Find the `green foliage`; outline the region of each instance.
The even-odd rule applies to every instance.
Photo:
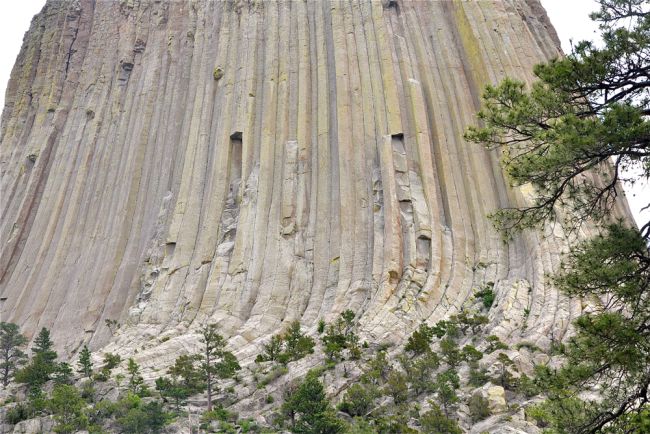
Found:
[[[5,420],[7,424],[14,425],[24,420],[30,419],[32,416],[32,410],[28,403],[19,403],[13,407],[7,409],[5,416]]]
[[[263,345],[264,350],[264,354],[259,354],[255,361],[259,363],[259,362],[272,361],[277,361],[282,353],[283,345],[283,340],[281,335],[275,335],[271,337],[269,342]]]
[[[175,364],[167,370],[169,377],[161,377],[155,380],[156,388],[165,402],[169,400],[173,401],[177,412],[180,410],[180,406],[191,396],[200,393],[205,390],[205,384],[201,373],[196,365],[198,356],[182,355],[175,360]]]
[[[105,324],[109,329],[111,335],[114,335],[121,326],[121,325],[117,320],[111,319],[105,319]]]
[[[482,420],[486,418],[490,415],[489,403],[487,399],[482,397],[480,394],[476,393],[470,399],[468,403],[471,418],[473,422],[477,422]]]
[[[451,419],[442,411],[438,405],[430,401],[431,409],[420,417],[420,423],[424,432],[430,433],[451,434],[462,434],[463,432],[459,427],[457,422]]]
[[[467,335],[468,330],[471,330],[473,334],[477,334],[481,331],[482,327],[489,322],[487,316],[475,314],[475,315],[470,314],[467,310],[463,310],[459,313],[451,316],[447,326],[446,334],[452,338],[458,337],[454,329],[457,327],[462,334]]]
[[[485,384],[489,379],[486,369],[479,367],[478,363],[474,362],[469,364],[470,369],[469,374],[468,384],[473,387],[479,387]]]
[[[393,412],[380,415],[380,416],[375,419],[375,432],[382,434],[392,434],[396,433],[401,434],[413,434],[418,433],[418,431],[408,426],[409,421],[411,416],[407,404],[403,404],[395,407]]]
[[[453,331],[454,325],[450,321],[442,320],[436,323],[432,328],[432,333],[439,339],[443,337],[449,330],[451,335],[456,335]]]
[[[118,412],[119,404],[106,399],[102,399],[94,404],[93,406],[88,408],[85,413],[88,418],[89,425],[96,426],[100,426],[108,419]]]
[[[158,401],[154,401],[144,404],[138,400],[126,410],[125,414],[116,420],[123,433],[139,434],[160,433],[165,425],[171,421],[171,415],[165,412],[162,404]]]
[[[46,396],[42,389],[38,388],[30,388],[28,391],[28,400],[30,409],[32,416],[41,414],[45,414],[48,401]]]
[[[86,344],[81,351],[79,356],[78,367],[78,371],[83,377],[91,378],[93,369],[93,366],[91,358],[91,353]]]
[[[25,363],[27,357],[25,353],[22,349],[27,343],[26,337],[20,333],[19,327],[15,323],[0,322],[0,375],[2,384],[6,387],[12,379],[15,372],[21,365]]]
[[[631,183],[650,176],[650,81],[650,4],[647,0],[598,0],[599,10],[590,16],[600,25],[603,44],[598,46],[586,41],[578,42],[567,56],[535,67],[534,73],[539,80],[530,86],[509,79],[485,91],[481,127],[470,129],[467,138],[490,147],[500,147],[504,167],[513,185],[531,184],[537,194],[531,206],[498,210],[492,218],[507,240],[523,229],[539,227],[549,221],[560,221],[567,231],[578,231],[583,223],[588,221],[600,226],[602,233],[571,248],[555,281],[556,286],[569,295],[594,301],[595,310],[579,317],[574,323],[576,334],[561,349],[566,364],[554,372],[544,369],[535,381],[546,390],[549,400],[529,410],[539,422],[558,432],[586,433],[599,432],[642,432],[639,427],[648,411],[648,391],[650,387],[650,254],[650,222],[641,223],[640,230],[613,221],[611,213],[623,183]],[[580,399],[581,391],[601,391],[598,399]]]
[[[259,389],[263,388],[267,385],[274,381],[278,378],[288,373],[288,367],[280,365],[282,366],[276,366],[265,376],[261,380],[256,387]]]
[[[516,382],[511,372],[510,373],[510,368],[514,367],[514,363],[505,353],[499,353],[497,359],[499,366],[499,372],[498,376],[494,380],[495,383],[502,386],[504,389],[513,390],[516,386]]]
[[[499,86],[486,88],[479,118],[483,121],[481,127],[469,129],[466,138],[491,148],[502,147],[502,163],[513,185],[532,184],[537,193],[533,206],[503,209],[492,215],[496,224],[506,237],[511,237],[522,229],[539,226],[545,221],[559,218],[556,208],[563,208],[563,224],[570,229],[575,229],[586,221],[606,222],[620,190],[620,181],[632,182],[637,178],[626,173],[640,173],[640,177],[647,177],[650,172],[648,145],[650,136],[648,84],[646,78],[650,73],[650,30],[647,0],[599,0],[600,11],[591,16],[600,23],[604,44],[600,48],[587,41],[578,42],[567,56],[535,67],[534,72],[539,80],[529,86],[511,79],[504,80]],[[584,174],[596,172],[600,179],[595,183],[593,177]],[[650,226],[645,225],[646,236]]]
[[[212,410],[211,411],[207,411],[202,414],[201,421],[203,423],[208,423],[214,421],[224,421],[222,422],[230,421],[234,421],[237,419],[237,415],[228,411],[219,405]]]
[[[496,335],[491,335],[486,338],[486,341],[488,345],[485,352],[488,354],[490,354],[498,350],[507,350],[508,346],[501,341]]]
[[[332,434],[342,432],[344,428],[344,424],[337,419],[331,406],[325,394],[323,386],[314,373],[310,372],[306,377],[303,383],[288,398],[282,406],[284,413],[288,415],[291,419],[291,431],[295,433]]]
[[[474,295],[477,299],[481,299],[484,307],[489,310],[492,306],[494,302],[495,296],[494,292],[492,288],[488,286],[483,288],[479,291],[477,291]]]
[[[367,378],[375,385],[387,380],[390,369],[390,364],[388,363],[386,351],[378,351],[372,359],[368,363],[368,369],[366,373]]]
[[[405,351],[418,355],[423,354],[430,351],[430,347],[432,340],[434,336],[434,329],[423,322],[413,334],[409,338],[405,347]]]
[[[379,392],[376,386],[371,384],[357,383],[349,387],[344,396],[343,400],[339,405],[339,410],[344,412],[352,416],[365,416],[372,410],[374,401],[379,397]]]
[[[95,398],[95,395],[96,391],[94,385],[94,383],[90,380],[86,380],[81,383],[80,388],[80,392],[81,396],[85,401],[89,402],[93,402]]]
[[[133,358],[129,358],[127,366],[128,380],[128,387],[130,392],[135,395],[140,396],[147,396],[148,390],[143,378],[140,372],[140,368]]]
[[[557,429],[575,429],[577,433],[608,429],[612,433],[629,432],[628,424],[641,423],[648,406],[640,397],[647,396],[650,385],[650,301],[648,285],[650,281],[650,262],[645,241],[637,231],[617,225],[609,225],[604,233],[573,248],[563,264],[562,270],[555,278],[555,284],[569,294],[582,297],[594,296],[607,297],[608,302],[591,313],[578,317],[574,323],[576,334],[559,349],[567,363],[555,372],[540,370],[536,382],[548,390],[549,401],[539,407],[545,414],[541,419]],[[597,388],[602,391],[602,399],[581,401],[578,397],[579,391]],[[577,413],[572,419],[560,417],[568,411]]]
[[[400,361],[405,371],[415,394],[418,395],[425,392],[432,392],[433,388],[432,377],[435,372],[440,366],[440,359],[434,352],[428,352],[415,359],[412,359],[405,357],[400,358]]]
[[[359,417],[355,417],[352,422],[347,428],[345,432],[348,434],[374,434],[377,432],[374,428],[370,422],[363,418]]]
[[[36,355],[44,355],[45,358],[53,361],[57,357],[55,352],[53,350],[54,343],[52,341],[50,337],[50,332],[47,328],[42,328],[37,337],[34,341],[34,345],[31,351]]]
[[[287,354],[290,361],[298,360],[312,353],[315,343],[311,337],[307,336],[301,331],[301,327],[299,321],[295,321],[290,324],[288,330],[283,334],[283,339],[285,343],[285,353]]]
[[[587,412],[586,403],[579,398],[566,396],[561,400],[551,400],[543,402],[539,404],[527,407],[525,411],[527,418],[535,420],[538,426],[543,427],[548,427],[553,426],[557,433],[575,433],[584,432],[580,429],[587,418]]]
[[[104,369],[110,371],[119,365],[121,361],[121,357],[117,354],[109,353],[105,353],[104,356],[102,369]]]
[[[47,402],[47,407],[52,413],[57,424],[54,428],[55,431],[61,433],[71,433],[86,427],[88,420],[83,411],[86,404],[75,387],[67,384],[58,384],[53,389],[51,399]]]
[[[68,385],[73,383],[73,373],[72,368],[69,363],[65,362],[61,362],[56,365],[56,369],[53,373],[51,379],[57,384],[68,384]]]
[[[392,397],[396,404],[402,403],[407,401],[408,397],[408,380],[405,374],[397,370],[391,370],[386,381],[385,392]]]
[[[538,395],[541,391],[540,387],[529,377],[525,374],[521,374],[520,378],[517,380],[515,388],[517,392],[523,395],[528,398],[534,397],[534,396]]]
[[[440,350],[443,360],[449,365],[453,367],[458,366],[463,359],[463,356],[460,350],[458,345],[454,339],[447,337],[440,341]]]
[[[343,359],[343,351],[347,350],[350,359],[358,359],[361,354],[358,336],[353,332],[356,325],[354,312],[350,310],[345,310],[336,321],[327,326],[325,334],[321,339],[324,346],[324,351],[330,362],[337,362]]]
[[[110,378],[111,371],[120,364],[121,360],[121,356],[111,353],[104,353],[103,364],[99,371],[95,374],[94,379],[101,382],[106,381]]]
[[[241,368],[235,356],[230,352],[225,350],[226,342],[224,338],[218,332],[218,326],[215,324],[208,324],[201,329],[201,341],[203,345],[202,352],[200,355],[200,369],[204,383],[206,384],[208,403],[207,407],[208,411],[212,410],[212,399],[213,389],[216,385],[216,380],[221,379],[230,378]]]
[[[293,321],[286,331],[282,334],[272,336],[269,342],[264,345],[264,353],[257,356],[256,362],[274,361],[278,361],[284,364],[289,362],[298,360],[313,352],[315,342],[311,337],[307,336],[301,331],[301,327],[299,321]]]
[[[322,334],[325,330],[326,326],[326,322],[322,319],[320,319],[318,323],[317,330],[318,334]]]
[[[465,345],[462,349],[462,359],[467,362],[471,364],[477,362],[482,359],[483,353],[478,350],[472,345]]]
[[[532,343],[528,342],[520,342],[515,345],[515,349],[519,350],[523,348],[527,349],[532,352],[542,352],[542,350],[536,345]]]
[[[29,363],[15,373],[15,380],[19,383],[25,384],[31,389],[40,389],[59,370],[60,366],[56,362],[57,355],[53,348],[53,343],[50,338],[50,333],[48,329],[42,328],[34,342],[32,349],[33,356]]]
[[[453,369],[449,369],[437,376],[434,382],[434,388],[436,392],[438,400],[445,412],[447,415],[449,411],[459,400],[456,391],[460,386],[460,381],[457,372]]]

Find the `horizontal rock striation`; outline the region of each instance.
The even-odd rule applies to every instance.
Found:
[[[530,232],[506,246],[485,217],[491,210],[524,202],[527,192],[509,189],[498,163],[498,154],[464,142],[461,134],[474,120],[482,87],[507,75],[529,80],[532,65],[559,54],[558,41],[538,0],[424,1],[393,0],[273,1],[50,0],[33,21],[11,76],[2,118],[0,153],[1,194],[0,247],[0,284],[2,319],[21,323],[30,336],[41,326],[52,327],[55,340],[72,352],[84,341],[97,348],[112,340],[105,319],[122,323],[113,346],[134,349],[157,335],[182,336],[206,321],[218,321],[240,352],[295,318],[310,327],[349,308],[359,313],[363,335],[399,343],[423,320],[435,321],[469,303],[476,288],[493,285],[497,298],[489,316],[494,332],[508,339],[527,339],[542,345],[562,336],[571,318],[581,311],[580,302],[567,300],[544,282],[544,274],[552,271],[566,242],[558,228],[542,236]],[[139,353],[163,356],[185,341],[172,339]]]

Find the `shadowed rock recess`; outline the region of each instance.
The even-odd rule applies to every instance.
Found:
[[[251,360],[263,339],[297,318],[312,332],[319,319],[331,320],[347,308],[358,313],[362,339],[400,344],[423,320],[434,322],[470,303],[477,288],[494,285],[496,300],[489,314],[491,331],[509,342],[525,339],[542,347],[563,336],[572,318],[581,312],[581,301],[565,298],[545,282],[544,275],[553,271],[566,244],[560,228],[548,228],[546,235],[527,233],[506,246],[485,216],[496,208],[524,203],[530,191],[510,189],[498,163],[498,154],[464,142],[463,131],[474,122],[483,85],[510,76],[530,80],[532,65],[559,55],[559,42],[538,0],[422,1],[258,1],[50,0],[32,22],[11,75],[2,119],[1,146],[0,284],[2,319],[17,322],[31,338],[40,327],[51,327],[57,346],[71,354],[83,343],[127,354],[138,348],[137,358],[146,367],[196,343],[196,329],[207,322],[218,322],[241,360]],[[123,325],[113,336],[105,323],[108,318]]]

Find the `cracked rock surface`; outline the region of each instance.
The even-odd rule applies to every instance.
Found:
[[[475,119],[482,87],[510,75],[530,82],[532,65],[559,55],[559,42],[538,0],[424,1],[333,0],[329,1],[260,1],[50,0],[32,22],[9,80],[0,136],[0,284],[2,319],[19,323],[30,338],[43,326],[51,328],[59,349],[72,353],[84,343],[135,357],[144,365],[171,363],[176,355],[197,346],[196,327],[209,321],[218,322],[240,359],[251,361],[261,340],[296,319],[313,332],[319,319],[331,320],[346,308],[359,313],[361,337],[370,341],[400,343],[424,320],[434,322],[473,302],[474,290],[489,284],[496,294],[489,327],[505,341],[526,341],[546,349],[554,339],[561,339],[583,306],[552,289],[543,277],[555,269],[567,239],[557,226],[542,233],[527,233],[506,246],[485,217],[493,209],[527,203],[531,191],[510,188],[499,167],[498,154],[464,142],[462,134]],[[105,326],[106,319],[121,323],[118,331]]]

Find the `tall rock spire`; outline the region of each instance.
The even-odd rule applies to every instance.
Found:
[[[552,336],[560,337],[580,307],[546,285],[543,274],[553,271],[565,243],[561,233],[528,234],[505,246],[485,216],[493,209],[526,201],[526,192],[509,189],[498,163],[498,155],[463,141],[463,131],[474,122],[482,87],[509,75],[530,81],[532,65],[559,55],[558,41],[538,0],[431,1],[387,0],[279,1],[49,1],[32,23],[12,73],[2,118],[1,145],[0,285],[2,318],[17,322],[31,335],[42,326],[52,327],[55,340],[73,351],[82,340],[97,348],[113,339],[104,321],[120,321],[122,343],[136,343],[170,330],[180,334],[206,321],[218,321],[239,347],[278,330],[283,322],[299,319],[307,326],[351,308],[360,315],[363,334],[400,342],[423,320],[437,320],[467,304],[478,287],[493,287],[498,299],[490,314],[491,326],[503,336],[518,334],[544,345]]]

